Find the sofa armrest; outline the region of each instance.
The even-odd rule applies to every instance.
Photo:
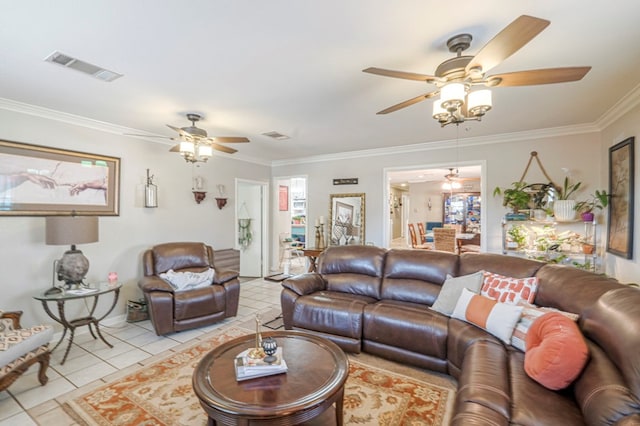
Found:
[[[299,295],[304,295],[309,294],[326,289],[326,282],[319,273],[307,273],[305,274],[299,275],[286,279],[282,284],[283,287],[292,291]]]
[[[213,284],[223,284],[234,279],[238,278],[240,272],[232,270],[221,270],[215,269],[213,280]]]
[[[147,293],[154,291],[161,291],[166,292],[173,293],[174,291],[173,287],[168,283],[157,276],[146,276],[142,277],[138,283],[139,288],[144,292]]]

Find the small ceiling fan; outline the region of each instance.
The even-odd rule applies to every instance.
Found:
[[[186,116],[192,125],[180,128],[167,124],[167,126],[178,133],[178,137],[132,134],[125,134],[131,136],[158,137],[179,141],[179,143],[171,148],[169,152],[177,152],[184,156],[185,160],[189,162],[206,162],[208,158],[212,156],[212,149],[230,154],[237,152],[237,150],[221,144],[224,143],[247,143],[251,141],[245,137],[217,136],[210,137],[205,130],[197,127],[195,123],[201,120],[202,116],[196,113],[187,113]]]
[[[189,113],[185,115],[190,122],[191,120],[191,126],[180,128],[167,124],[167,126],[178,133],[180,137],[178,140],[196,143],[202,143],[210,145],[213,149],[230,154],[237,152],[237,150],[220,144],[221,143],[247,143],[251,141],[245,137],[216,136],[214,137],[209,137],[206,131],[203,129],[196,127],[195,123],[201,120],[201,115],[194,113]],[[179,143],[170,149],[171,152],[181,152]]]
[[[373,67],[364,69],[363,72],[384,76],[425,82],[436,86],[436,90],[426,93],[379,111],[377,114],[387,114],[439,95],[452,83],[462,83],[467,94],[472,87],[480,85],[492,87],[524,86],[568,82],[581,80],[592,67],[588,66],[540,69],[490,75],[485,74],[523,47],[549,25],[550,21],[526,15],[522,15],[512,22],[491,40],[474,56],[463,56],[462,52],[470,47],[472,38],[471,34],[459,34],[449,39],[446,44],[450,52],[457,53],[456,57],[446,60],[436,68],[434,75],[397,71]],[[479,119],[492,105],[481,105],[474,111],[467,111],[466,102],[458,100],[457,104],[445,104],[443,99],[442,107],[452,114],[456,111],[459,121],[454,118],[452,122],[457,123],[468,119]],[[442,116],[438,117],[434,108],[434,116],[443,126],[447,124]],[[476,118],[469,118],[469,112]],[[470,101],[469,110],[473,106]]]

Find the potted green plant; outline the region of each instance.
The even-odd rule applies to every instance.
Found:
[[[531,195],[531,202],[533,218],[540,221],[545,220],[547,216],[547,205],[553,188],[553,184],[549,183],[546,184],[538,183],[529,185],[527,188]]]
[[[528,209],[532,198],[531,193],[527,190],[528,184],[525,182],[513,182],[511,188],[504,189],[499,187],[494,188],[493,196],[503,196],[503,201],[502,205],[511,209],[513,214],[517,214],[522,210]]]
[[[569,178],[565,177],[562,187],[556,188],[557,199],[554,203],[554,215],[557,221],[564,222],[574,221],[576,213],[575,209],[576,201],[570,197],[581,187],[581,182],[570,183]]]
[[[596,209],[602,210],[604,208],[608,206],[610,194],[607,193],[606,190],[597,190],[592,194],[591,194],[589,199],[584,201],[577,202],[575,206],[575,210],[581,214],[581,217],[584,222],[593,222],[595,216],[594,211]]]

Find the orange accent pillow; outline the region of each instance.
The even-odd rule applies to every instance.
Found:
[[[516,304],[522,300],[531,303],[534,301],[538,285],[538,277],[517,278],[509,277],[498,274],[484,271],[484,279],[480,294],[503,303]]]
[[[528,376],[547,388],[554,390],[563,389],[572,383],[579,375],[585,366],[589,357],[588,347],[576,323],[562,314],[553,312],[545,314],[534,321],[526,336],[526,350],[524,364],[524,369]]]

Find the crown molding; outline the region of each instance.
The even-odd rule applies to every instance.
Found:
[[[582,124],[578,125],[543,129],[538,129],[530,131],[516,132],[485,136],[466,138],[458,140],[452,139],[384,148],[380,148],[314,156],[283,160],[276,160],[270,163],[273,167],[299,164],[354,159],[365,157],[385,156],[448,149],[458,146],[463,147],[509,143],[545,138],[599,132],[600,128],[592,124]]]
[[[640,84],[626,94],[622,99],[605,112],[595,123],[600,130],[603,130],[632,109],[636,107],[640,104]]]

